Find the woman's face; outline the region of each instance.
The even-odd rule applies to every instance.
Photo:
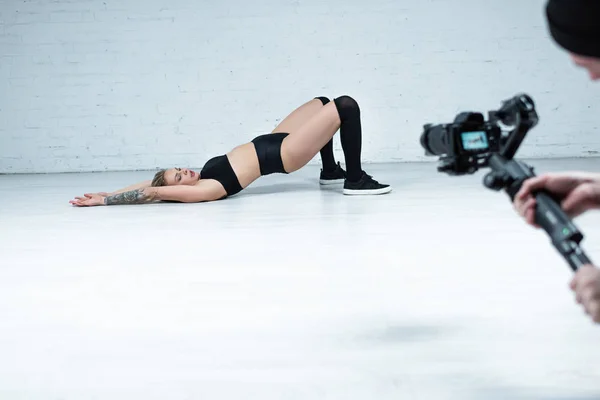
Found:
[[[182,185],[193,185],[197,183],[199,179],[199,174],[192,170],[185,168],[171,168],[166,171],[164,175],[165,182],[167,186]]]

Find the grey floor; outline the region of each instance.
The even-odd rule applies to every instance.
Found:
[[[318,167],[310,167],[290,176],[267,176],[236,197],[215,203],[72,208],[67,201],[87,191],[110,191],[150,176],[144,172],[0,176],[0,399],[14,400],[295,399],[523,399],[584,400],[600,398],[600,328],[586,318],[568,289],[571,271],[550,245],[544,233],[528,227],[515,214],[505,194],[488,191],[481,183],[483,173],[462,178],[437,174],[434,164],[366,165],[367,172],[395,187],[390,195],[367,197],[343,197],[340,188],[321,190],[317,184]],[[600,213],[587,215],[576,222],[586,235],[584,247],[594,260],[600,260]],[[600,170],[598,159],[533,161],[539,172],[560,169]]]

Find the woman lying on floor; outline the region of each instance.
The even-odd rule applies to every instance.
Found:
[[[319,152],[323,166],[320,178],[321,185],[344,181],[343,193],[348,195],[383,194],[392,191],[389,185],[379,183],[361,169],[361,147],[362,139],[360,109],[356,101],[348,96],[340,96],[331,102],[325,97],[315,98],[296,109],[279,124],[272,133],[259,136],[250,142],[236,147],[228,153],[210,159],[198,173],[189,169],[173,168],[157,172],[153,180],[140,183],[113,193],[94,193],[75,198],[69,202],[76,206],[87,206],[133,204],[142,204],[156,201],[201,202],[218,200],[237,194],[261,176],[277,173],[289,174],[305,166]],[[347,172],[334,160],[332,138],[338,129],[346,164]]]

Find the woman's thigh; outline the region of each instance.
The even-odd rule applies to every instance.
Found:
[[[340,126],[340,119],[335,103],[331,102],[324,106],[311,118],[307,120],[299,127],[293,131],[288,131],[289,135],[282,141],[281,153],[283,164],[287,172],[292,172],[301,168],[309,162],[331,139],[338,130]]]

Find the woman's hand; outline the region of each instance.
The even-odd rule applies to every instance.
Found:
[[[77,197],[69,202],[71,204],[75,206],[83,207],[94,206],[98,206],[105,205],[105,200],[106,196],[104,195],[93,193],[87,193],[82,197]]]

